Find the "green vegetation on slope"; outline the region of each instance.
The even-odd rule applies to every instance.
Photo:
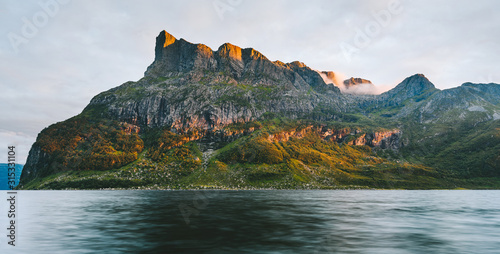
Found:
[[[70,170],[106,170],[121,167],[136,160],[138,155],[144,149],[144,144],[141,138],[136,133],[130,132],[126,132],[126,124],[119,123],[115,121],[107,120],[92,120],[84,116],[77,116],[63,122],[57,123],[45,129],[40,133],[34,146],[39,148],[45,159],[39,167],[48,169],[45,171],[41,171],[37,177],[47,176],[54,173]]]
[[[26,184],[23,188],[30,189],[68,189],[123,188],[166,188],[170,189],[199,188],[321,188],[391,188],[416,189],[470,187],[468,183],[452,178],[444,178],[433,169],[424,165],[388,158],[380,153],[381,149],[364,146],[354,146],[323,139],[316,132],[306,128],[313,122],[308,120],[303,121],[273,118],[261,122],[230,125],[227,129],[238,130],[259,127],[249,135],[241,137],[213,152],[202,153],[198,146],[200,141],[189,141],[189,134],[176,134],[166,129],[150,130],[147,135],[143,135],[145,149],[138,157],[120,168],[111,165],[106,168],[89,168],[83,171],[81,166],[62,171],[55,175],[50,175]],[[128,139],[142,145],[142,139],[133,134],[124,134],[115,128],[107,131],[101,127],[99,134],[109,138],[106,147],[120,147],[115,143],[126,135]],[[269,140],[269,136],[289,131],[299,132],[304,129],[303,136],[276,141]],[[91,133],[97,133],[98,123],[87,123],[91,128],[82,122],[77,122],[79,127],[68,128],[82,135],[89,128]],[[96,146],[88,150],[95,150],[103,144],[86,141],[86,145]],[[497,186],[495,182],[483,185]]]

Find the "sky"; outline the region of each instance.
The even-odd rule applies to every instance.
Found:
[[[492,0],[423,0],[419,1],[391,0],[366,1],[362,0],[312,0],[308,1],[288,0],[197,0],[170,1],[160,0],[132,1],[128,0],[0,0],[0,96],[2,107],[0,121],[0,162],[7,161],[7,146],[16,145],[16,162],[24,164],[30,148],[40,130],[52,124],[69,118],[80,113],[93,97],[101,92],[120,85],[127,81],[136,81],[142,77],[147,67],[154,59],[155,38],[163,29],[176,37],[195,43],[202,43],[215,50],[226,41],[244,48],[251,47],[263,53],[267,58],[284,62],[301,61],[313,69],[336,72],[347,77],[359,77],[371,80],[379,88],[387,90],[413,74],[422,73],[441,90],[456,87],[466,82],[485,83],[500,83],[499,63],[500,43],[500,1]]]

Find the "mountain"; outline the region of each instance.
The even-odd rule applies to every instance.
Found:
[[[343,84],[347,87],[350,88],[350,87],[354,87],[358,85],[365,84],[372,84],[371,81],[365,79],[359,78],[355,78],[351,77],[350,79],[344,80]]]
[[[360,78],[356,78],[350,77],[352,78],[343,81],[343,85],[344,91],[345,93],[354,94],[376,94],[377,90],[375,86],[368,80]]]
[[[422,73],[409,77],[391,90],[379,95],[352,93],[338,87],[334,71],[319,72],[298,61],[287,63],[272,61],[256,50],[225,43],[215,51],[203,44],[194,44],[163,31],[156,37],[155,58],[140,81],[130,81],[95,96],[79,115],[52,125],[41,131],[31,149],[21,179],[20,188],[29,189],[162,188],[453,188],[497,188],[500,184],[500,96],[498,84],[465,84],[454,89],[438,90]],[[352,88],[372,83],[364,79],[352,78],[346,84]]]

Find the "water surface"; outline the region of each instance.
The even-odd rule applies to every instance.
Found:
[[[19,193],[19,214],[18,247],[7,246],[4,237],[0,246],[0,253],[330,253],[500,253],[500,191],[404,191],[400,190],[368,191],[363,190],[349,191],[329,191],[23,191]]]

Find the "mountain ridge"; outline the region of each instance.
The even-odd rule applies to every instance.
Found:
[[[322,74],[331,79],[336,73],[327,71],[319,72],[298,61],[284,63],[278,60],[273,62],[253,48],[241,48],[226,42],[215,51],[203,44],[194,44],[163,31],[156,37],[155,60],[147,68],[143,78],[135,82],[128,82],[96,95],[79,115],[43,129],[30,151],[21,180],[21,188],[82,188],[141,187],[160,184],[165,188],[189,188],[193,186],[218,186],[222,188],[238,186],[289,188],[342,188],[349,186],[387,188],[448,188],[453,185],[476,186],[489,181],[472,184],[463,179],[474,177],[500,177],[500,149],[494,142],[481,148],[473,140],[482,140],[489,134],[494,141],[500,131],[500,84],[483,85],[467,83],[455,89],[438,90],[423,74],[416,74],[405,79],[394,88],[379,95],[347,94],[332,83],[326,83]],[[452,149],[463,152],[476,148],[475,157],[463,156],[455,162],[445,159]],[[466,145],[460,143],[460,136],[470,140]],[[442,180],[450,177],[451,183]]]

